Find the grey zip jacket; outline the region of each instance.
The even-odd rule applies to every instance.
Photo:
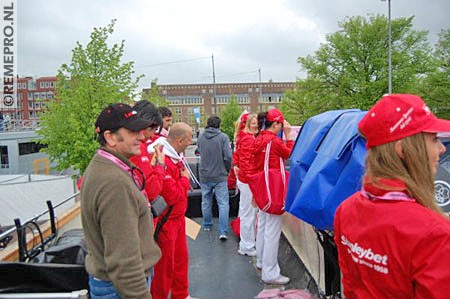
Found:
[[[197,142],[200,155],[200,167],[199,165],[200,182],[218,182],[227,181],[228,174],[231,168],[232,162],[232,157],[230,143],[228,136],[217,128],[209,127],[200,135]]]

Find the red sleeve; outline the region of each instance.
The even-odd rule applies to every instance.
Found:
[[[187,198],[187,192],[190,188],[190,184],[189,179],[181,175],[180,171],[181,167],[181,162],[174,164],[169,157],[166,157],[166,173],[164,177],[162,190],[161,194],[169,205],[173,205],[179,202],[180,198]]]
[[[276,137],[272,139],[272,143],[270,151],[269,164],[269,168],[276,169],[280,169],[280,159],[281,157],[284,161],[289,158],[293,146],[293,142],[292,140],[288,140],[286,144],[285,144],[280,138]]]
[[[236,146],[236,149],[232,156],[233,166],[238,166],[239,168],[239,151],[237,150],[239,150]]]
[[[163,187],[163,183],[165,172],[163,167],[158,165],[159,166],[151,166],[152,170],[147,176],[147,174],[145,175],[146,179],[145,191],[146,191],[148,199],[151,201],[156,198],[159,194],[161,194]]]
[[[415,298],[448,298],[450,293],[450,272],[448,268],[450,264],[450,237],[449,230],[442,227],[436,227],[429,232],[429,233],[421,242],[415,251],[414,258],[411,262],[412,263],[413,279],[415,286]]]
[[[163,188],[164,170],[162,166],[152,166],[150,163],[153,155],[145,154],[144,155],[134,156],[130,158],[130,161],[140,169],[141,169],[145,177],[145,192],[146,190],[148,200],[151,201],[157,197],[157,195],[161,194],[162,188]]]

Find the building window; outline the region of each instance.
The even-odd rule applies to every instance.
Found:
[[[28,82],[28,89],[31,90],[35,90],[36,88],[36,82],[31,80],[29,81]]]
[[[7,146],[0,146],[0,167],[3,168],[9,168],[8,148]]]
[[[280,94],[266,94],[259,98],[259,103],[281,103],[282,99],[282,95]]]
[[[249,103],[249,99],[248,96],[244,95],[242,96],[237,96],[238,103],[241,104],[245,104]]]
[[[175,107],[175,114],[181,114],[182,113],[182,109],[179,107]]]
[[[51,82],[50,83],[50,87],[53,88],[55,87],[55,82],[53,81]]]
[[[230,98],[228,97],[216,97],[216,103],[219,104],[228,104],[230,102]]]
[[[48,146],[40,144],[39,144],[35,142],[27,142],[23,143],[19,143],[19,155],[25,155],[29,154],[38,153],[42,148],[46,148]]]

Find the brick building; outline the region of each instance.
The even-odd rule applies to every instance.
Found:
[[[173,114],[173,118],[174,122],[183,121],[194,127],[198,127],[192,108],[199,107],[201,118],[203,124],[207,117],[213,114],[220,114],[221,109],[230,102],[231,97],[235,97],[240,107],[254,113],[262,111],[266,111],[274,107],[278,107],[282,100],[283,95],[286,91],[294,88],[295,82],[269,82],[265,83],[231,83],[215,84],[215,92],[213,84],[178,84],[158,85],[161,96],[165,98],[169,103],[169,107]],[[34,80],[32,77],[17,78],[17,109],[13,110],[0,111],[5,119],[7,119],[10,127],[35,128],[39,123],[39,114],[46,106],[46,102],[55,98],[56,77],[41,77]],[[216,113],[214,102],[214,93],[216,101],[217,111]],[[147,92],[148,88],[142,91]]]
[[[214,102],[214,84],[196,84],[158,85],[160,94],[163,97],[170,103],[169,106],[173,114],[173,122],[183,121],[192,126],[197,126],[192,108],[199,107],[201,118],[203,122],[209,116],[213,114],[220,114],[221,109],[230,102],[231,97],[235,97],[240,107],[254,113],[262,111],[266,111],[274,107],[278,107],[282,100],[284,92],[293,89],[296,84],[293,82],[270,82],[266,83],[233,83],[215,84],[215,94],[216,104],[218,112],[216,112]],[[150,89],[144,89],[145,93]]]
[[[35,80],[31,77],[26,77],[22,78],[17,78],[17,108],[13,110],[1,110],[0,113],[2,114],[6,124],[11,127],[16,127],[16,129],[21,129],[34,128],[38,125],[39,119],[39,114],[46,106],[48,101],[54,99],[55,95],[56,77],[40,77]]]

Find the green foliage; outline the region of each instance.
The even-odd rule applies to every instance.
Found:
[[[303,122],[308,117],[328,110],[353,108],[368,109],[384,94],[388,93],[388,19],[384,16],[379,15],[375,16],[371,15],[367,18],[362,16],[350,17],[339,23],[340,30],[326,36],[327,43],[321,45],[314,55],[298,58],[301,69],[307,73],[307,79],[298,80],[296,90],[286,93],[281,107],[287,115],[287,119],[296,124]],[[418,78],[425,76],[434,69],[431,49],[427,42],[427,32],[411,30],[413,17],[392,20],[392,39],[393,91],[397,93],[417,91]]]
[[[434,57],[436,58],[436,68],[434,72],[424,79],[424,83],[421,90],[422,94],[426,99],[428,105],[438,117],[450,119],[450,42],[450,29],[440,30],[439,39],[435,47]]]
[[[140,76],[133,80],[132,76],[134,73],[133,62],[120,63],[124,50],[124,41],[108,48],[107,39],[113,32],[115,19],[107,27],[94,28],[91,34],[89,43],[84,48],[78,41],[76,47],[72,51],[72,60],[69,65],[63,64],[58,71],[56,86],[56,99],[48,104],[48,108],[40,117],[40,128],[37,133],[44,137],[40,142],[49,146],[43,150],[48,153],[52,161],[57,161],[57,169],[62,170],[72,167],[83,173],[98,146],[96,139],[94,124],[99,113],[107,104],[127,101],[134,96],[133,92],[138,86]]]
[[[221,122],[221,131],[228,135],[230,141],[234,139],[234,137],[235,123],[241,114],[243,110],[242,109],[238,104],[237,100],[235,96],[232,96],[229,103],[225,105],[220,114]]]
[[[154,104],[155,106],[160,107],[168,107],[170,103],[165,98],[160,96],[159,88],[157,84],[157,78],[156,78],[152,80],[151,87],[150,89],[145,91],[146,92],[142,92],[141,97],[143,100],[147,100]]]

